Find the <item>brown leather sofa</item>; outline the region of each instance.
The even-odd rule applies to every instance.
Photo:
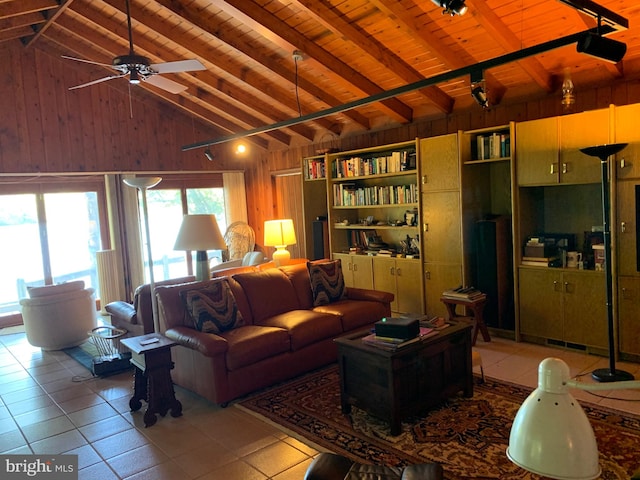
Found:
[[[244,319],[245,325],[217,334],[198,331],[181,298],[180,292],[201,288],[208,282],[156,287],[161,333],[179,344],[171,350],[175,366],[171,376],[175,383],[200,395],[217,404],[226,405],[229,401],[256,390],[291,378],[335,361],[337,354],[334,338],[353,331],[369,327],[382,318],[390,315],[391,293],[347,287],[347,298],[323,306],[313,307],[313,298],[309,274],[305,262],[275,268],[253,267],[253,271],[229,274],[227,278],[238,308]]]

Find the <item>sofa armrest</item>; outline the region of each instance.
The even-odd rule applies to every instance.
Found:
[[[126,323],[134,325],[138,323],[137,318],[137,312],[133,305],[127,302],[123,301],[115,301],[111,302],[105,306],[105,310],[113,317],[117,320],[119,324]]]
[[[205,356],[212,357],[225,353],[228,349],[228,344],[225,339],[212,333],[201,332],[185,326],[177,326],[166,330],[164,335],[178,344],[199,352]]]
[[[347,298],[354,300],[361,300],[376,301],[387,304],[391,303],[394,299],[394,294],[389,292],[380,291],[376,290],[347,287]]]

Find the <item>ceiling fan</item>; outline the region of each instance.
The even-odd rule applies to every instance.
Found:
[[[187,89],[187,87],[171,80],[160,76],[165,73],[176,73],[201,70],[205,69],[204,65],[199,61],[195,59],[162,63],[153,63],[146,57],[135,54],[133,44],[129,0],[125,0],[126,5],[129,45],[129,54],[118,56],[113,59],[112,64],[106,64],[69,56],[63,55],[63,58],[112,68],[119,73],[68,88],[74,90],[117,78],[121,78],[129,75],[129,84],[139,84],[142,80],[170,93],[177,94]]]

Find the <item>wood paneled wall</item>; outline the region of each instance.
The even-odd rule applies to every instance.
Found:
[[[223,149],[214,152],[217,162],[208,162],[201,149],[183,153],[180,146],[221,134],[184,115],[174,107],[158,101],[142,87],[129,88],[126,82],[115,80],[72,91],[68,87],[91,80],[74,69],[74,63],[37,48],[25,48],[16,43],[3,43],[0,53],[0,132],[0,174],[91,172],[170,171],[236,169],[231,155],[225,155]],[[95,70],[93,78],[104,75],[104,70]]]
[[[142,88],[128,89],[126,82],[108,82],[69,92],[67,88],[90,80],[66,61],[47,50],[28,48],[9,42],[0,49],[0,62],[5,67],[0,70],[0,174],[22,174],[86,172],[136,172],[245,170],[249,222],[256,231],[256,238],[263,238],[262,226],[265,219],[275,218],[276,208],[272,172],[299,168],[302,157],[316,154],[317,145],[308,145],[266,152],[254,151],[248,160],[238,160],[231,151],[231,145],[212,146],[215,162],[207,161],[201,149],[188,152],[181,152],[181,146],[221,135],[198,120],[184,115],[175,107],[158,101]],[[478,128],[563,114],[559,92],[538,98],[503,104],[484,110],[474,105],[472,109],[396,127],[333,139],[320,145],[346,150],[366,147]],[[576,84],[577,103],[573,111],[581,111],[640,102],[640,80],[623,81],[618,79],[605,86],[587,88]],[[290,198],[291,202],[301,202],[300,198]],[[94,78],[104,72],[96,71]]]

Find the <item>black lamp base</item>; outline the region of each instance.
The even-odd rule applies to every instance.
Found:
[[[635,379],[633,375],[625,371],[620,370],[616,369],[612,371],[610,368],[604,368],[600,369],[597,369],[592,372],[592,378],[597,381],[602,382],[629,381]]]

